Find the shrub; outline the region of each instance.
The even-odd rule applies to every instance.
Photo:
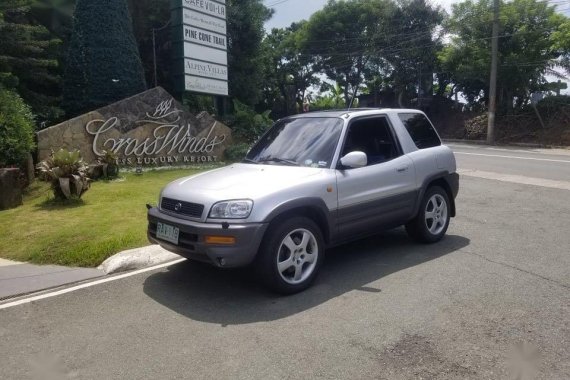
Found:
[[[0,167],[21,165],[26,159],[35,146],[34,141],[34,120],[30,109],[16,93],[5,89],[0,88]]]
[[[558,96],[548,96],[543,99],[539,101],[536,107],[541,116],[548,119],[552,118],[565,113],[567,114],[570,109],[570,96],[566,95],[560,95]]]
[[[228,118],[228,124],[232,130],[233,136],[240,140],[250,143],[254,142],[273,124],[273,120],[269,116],[271,111],[266,111],[260,114],[256,113],[253,109],[242,103],[234,99],[234,115]]]
[[[227,148],[224,153],[226,161],[231,162],[237,162],[243,160],[247,154],[250,148],[250,145],[245,143],[237,143]]]
[[[37,167],[40,172],[40,178],[51,183],[55,198],[59,200],[63,200],[75,198],[80,198],[90,188],[89,179],[87,173],[88,166],[81,157],[79,151],[67,151],[61,148],[58,152],[52,153],[51,157],[39,163]]]
[[[565,106],[569,106],[570,104],[570,96],[566,95],[559,95],[557,96],[548,96],[539,101],[537,105],[538,108],[551,108]]]
[[[119,167],[117,164],[117,160],[118,156],[112,151],[104,150],[102,156],[98,157],[97,161],[102,166],[103,176],[106,178],[113,178],[118,176],[119,172]]]

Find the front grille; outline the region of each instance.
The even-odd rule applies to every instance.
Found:
[[[204,210],[204,205],[176,200],[168,198],[162,198],[161,205],[161,209],[196,218],[200,218]]]

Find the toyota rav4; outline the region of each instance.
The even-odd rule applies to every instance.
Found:
[[[253,264],[262,279],[273,289],[282,293],[295,293],[310,286],[324,261],[325,249],[402,225],[412,238],[422,243],[433,243],[442,239],[455,212],[455,198],[458,192],[459,182],[454,154],[449,148],[443,145],[436,131],[424,113],[409,109],[352,110],[308,113],[279,120],[251,149],[242,162],[177,180],[167,185],[161,192],[158,206],[148,210],[148,236],[150,241],[192,260],[207,262],[219,267],[237,267]]]

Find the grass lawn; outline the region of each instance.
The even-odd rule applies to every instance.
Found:
[[[162,187],[172,180],[196,173],[194,169],[178,169],[174,170],[150,171],[138,176],[133,173],[121,173],[121,179],[110,181],[101,181],[92,183],[91,189],[84,194],[81,200],[66,204],[54,201],[49,184],[37,181],[28,189],[24,197],[24,205],[15,209],[0,211],[0,257],[20,261],[26,261],[34,263],[89,267],[97,266],[108,257],[122,250],[144,246],[149,244],[146,237],[146,203],[157,204],[159,193]]]

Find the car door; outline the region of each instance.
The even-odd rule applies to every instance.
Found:
[[[352,151],[362,151],[368,155],[368,165],[360,168],[349,168],[337,167],[336,173],[338,197],[337,222],[337,231],[341,240],[347,240],[405,223],[412,216],[416,194],[415,172],[413,161],[407,156],[403,154],[387,118],[383,116],[376,116],[356,119],[349,125],[341,155],[341,157]]]

